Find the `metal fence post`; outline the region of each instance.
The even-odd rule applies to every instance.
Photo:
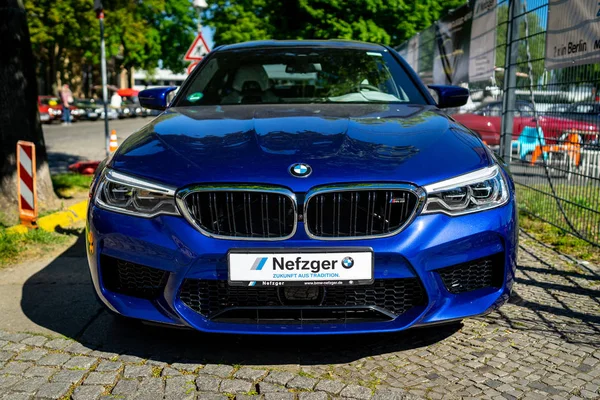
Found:
[[[519,34],[519,21],[517,17],[519,14],[521,0],[509,0],[508,20],[506,44],[506,53],[504,71],[502,119],[500,145],[500,153],[505,162],[510,164],[512,152],[513,125],[516,105],[516,77],[518,56]]]

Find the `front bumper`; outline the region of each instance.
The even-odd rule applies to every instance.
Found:
[[[483,314],[492,311],[508,300],[516,269],[517,218],[513,194],[505,206],[483,212],[457,217],[451,217],[441,214],[420,215],[403,231],[392,237],[366,240],[322,241],[308,238],[300,222],[296,234],[291,239],[279,242],[258,242],[223,240],[210,238],[199,233],[183,217],[163,216],[147,219],[118,214],[101,209],[92,204],[88,209],[87,240],[88,261],[95,289],[103,303],[114,312],[129,317],[150,321],[188,327],[209,332],[261,334],[311,334],[356,333],[397,331],[411,327],[445,322]],[[374,252],[374,277],[377,282],[389,283],[393,279],[416,279],[422,286],[425,301],[392,319],[356,322],[338,322],[252,323],[225,322],[208,318],[182,301],[180,294],[184,282],[227,281],[227,254],[231,248],[270,248],[283,246],[294,249],[333,247],[371,247]],[[165,278],[160,290],[147,299],[109,290],[102,273],[107,257],[164,271]],[[491,257],[499,258],[501,266],[501,277],[498,285],[452,294],[445,285],[439,273],[440,269]]]

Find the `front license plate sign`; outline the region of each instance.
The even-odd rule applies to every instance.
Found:
[[[239,286],[319,286],[371,284],[373,280],[373,254],[371,249],[351,249],[330,251],[324,250],[308,251],[304,250],[287,252],[267,251],[262,252],[238,250],[232,251],[228,254],[229,276],[229,284]]]

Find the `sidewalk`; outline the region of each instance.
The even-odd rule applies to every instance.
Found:
[[[465,320],[462,325],[411,330],[396,334],[332,337],[269,337],[213,335],[120,322],[105,312],[95,300],[87,270],[83,237],[58,257],[0,272],[0,399],[59,398],[89,399],[104,398],[216,399],[262,397],[266,400],[276,399],[325,400],[329,397],[366,399],[423,398],[439,399],[452,398],[530,399],[600,398],[600,272],[597,266],[573,263],[522,234],[517,281],[511,302],[489,316]]]

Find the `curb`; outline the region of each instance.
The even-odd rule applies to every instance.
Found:
[[[40,229],[52,232],[56,230],[56,227],[60,227],[65,228],[77,222],[84,220],[86,216],[88,200],[84,200],[69,207],[66,210],[53,213],[38,219],[37,224]],[[6,229],[6,232],[21,234],[27,233],[30,229],[24,225],[16,225]]]

